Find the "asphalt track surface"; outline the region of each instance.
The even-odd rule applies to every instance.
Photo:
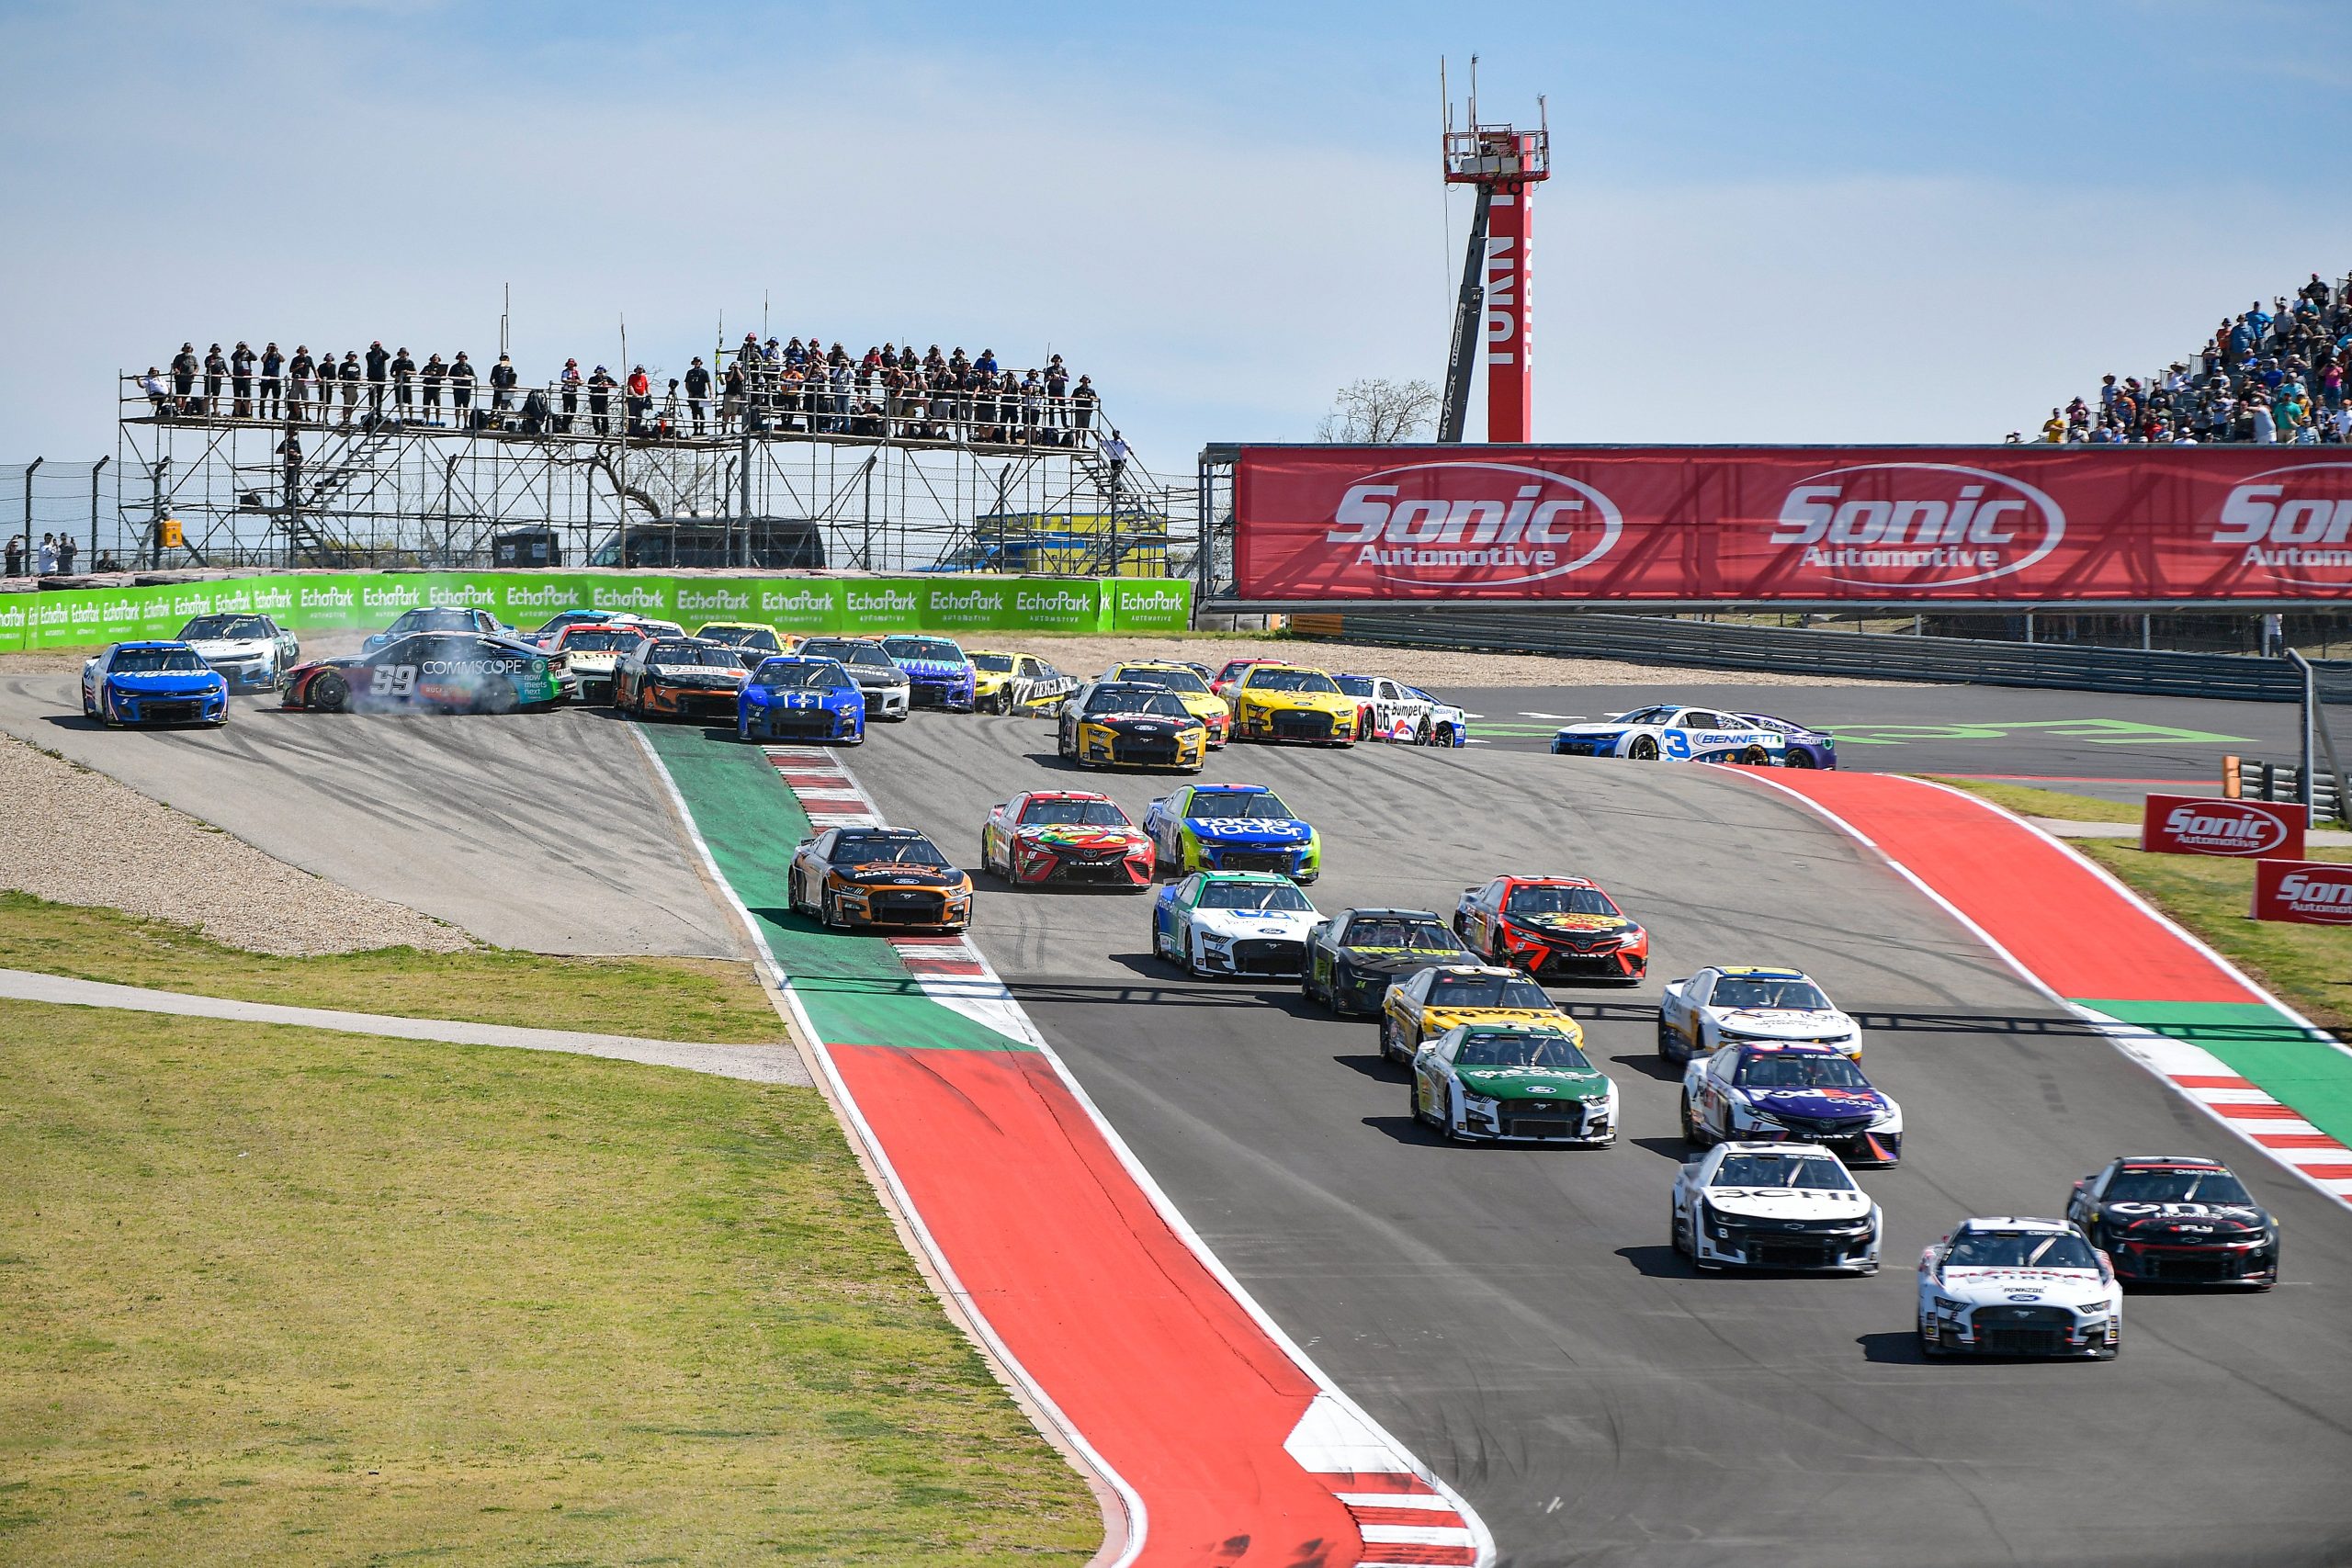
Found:
[[[1906,1164],[1861,1178],[1887,1212],[1883,1270],[1872,1280],[1695,1275],[1666,1244],[1678,1089],[1654,1058],[1656,991],[1555,990],[1585,1021],[1593,1055],[1622,1085],[1627,1139],[1609,1152],[1450,1148],[1410,1122],[1403,1075],[1378,1062],[1372,1023],[1327,1020],[1289,987],[1189,981],[1149,957],[1143,895],[985,892],[975,937],[1105,1112],[1223,1260],[1326,1370],[1477,1506],[1511,1564],[2080,1564],[2338,1563],[2352,1559],[2352,1366],[2341,1350],[2352,1277],[2352,1215],[2271,1167],[2025,985],[1907,884],[1804,807],[1715,769],[1641,769],[1578,760],[1367,747],[1349,754],[1243,748],[1217,755],[1204,778],[1272,782],[1324,830],[1328,870],[1311,894],[1325,910],[1374,902],[1448,909],[1461,888],[1506,868],[1593,874],[1652,928],[1659,979],[1715,961],[1798,962],[1865,1021],[1868,1068],[1906,1108]],[[1963,1213],[2060,1212],[2071,1182],[2120,1150],[2221,1152],[2284,1222],[2289,1280],[2268,1296],[2133,1293],[2122,1359],[2111,1364],[1925,1363],[1913,1348],[1913,1265],[1921,1248]],[[881,808],[968,857],[986,807],[1020,788],[1055,783],[1102,788],[1136,812],[1179,779],[1064,772],[1046,722],[922,716],[847,757]]]
[[[83,718],[74,675],[45,673],[0,676],[0,729],[72,759],[325,878],[447,920],[493,944],[552,953],[745,956],[739,931],[683,847],[672,809],[637,745],[606,710],[577,709],[507,716],[327,715],[281,711],[274,696],[234,696],[232,722],[217,729],[110,730]]]

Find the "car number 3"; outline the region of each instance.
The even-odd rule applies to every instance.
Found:
[[[381,665],[374,667],[372,673],[371,694],[404,698],[413,695],[418,669],[413,663],[389,666]]]

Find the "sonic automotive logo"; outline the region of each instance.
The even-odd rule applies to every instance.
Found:
[[[2352,566],[2352,463],[2317,463],[2284,467],[2257,474],[2233,487],[2224,500],[2211,543],[2241,549],[2240,565],[2272,569],[2282,581],[2343,586]],[[2328,575],[2313,578],[2278,569],[2333,569]]]
[[[2258,863],[2254,910],[2256,919],[2335,925],[2352,924],[2352,863],[2271,861]]]
[[[2178,806],[2166,812],[2164,829],[2179,845],[2202,852],[2256,857],[2286,842],[2288,826],[2275,816],[2230,802],[2217,802],[2203,806]]]
[[[1623,518],[1614,502],[1591,485],[1547,470],[1495,461],[1416,463],[1365,475],[1344,491],[1326,536],[1329,544],[1354,548],[1353,562],[1384,579],[1425,587],[1492,587],[1532,582],[1567,575],[1602,559],[1623,535]]]
[[[1811,476],[1787,491],[1770,544],[1803,549],[1804,565],[1822,569],[1831,581],[1858,584],[1951,585],[1987,581],[2027,570],[2049,556],[2064,536],[2064,511],[2044,491],[2005,474],[1957,465],[1932,463],[1862,464]]]

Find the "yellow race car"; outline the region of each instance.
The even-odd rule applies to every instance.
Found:
[[[1003,714],[1043,711],[1053,707],[1078,687],[1078,681],[1064,674],[1044,658],[1028,652],[971,649],[966,653],[975,671],[975,707],[978,712]]]
[[[1426,968],[1389,985],[1383,1002],[1381,1049],[1384,1058],[1408,1064],[1421,1044],[1462,1024],[1541,1023],[1582,1044],[1581,1027],[1558,1008],[1536,981],[1513,969],[1488,965],[1452,964]]]
[[[1231,737],[1233,712],[1210,688],[1198,671],[1184,663],[1164,660],[1135,660],[1115,664],[1104,672],[1102,680],[1154,685],[1173,693],[1191,714],[1201,719],[1207,728],[1210,748],[1223,748]]]
[[[695,639],[719,643],[733,649],[747,669],[754,668],[766,658],[795,652],[805,637],[783,632],[765,623],[732,621],[716,621],[703,625],[693,635]]]
[[[1261,664],[1250,667],[1229,692],[1234,716],[1232,736],[1238,739],[1264,742],[1285,741],[1351,747],[1358,740],[1359,709],[1357,700],[1341,690],[1329,672],[1284,664]]]

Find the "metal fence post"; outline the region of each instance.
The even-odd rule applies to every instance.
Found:
[[[2298,797],[2308,816],[2313,804],[2314,731],[2317,700],[2315,671],[2297,651],[2290,649],[2290,655],[2301,668],[2302,677],[2298,775]]]
[[[45,457],[36,457],[27,466],[24,476],[23,523],[23,547],[22,568],[27,575],[38,575],[38,563],[36,548],[30,536],[34,513],[33,504],[34,473],[45,461]]]
[[[101,457],[93,465],[91,479],[90,558],[94,564],[97,558],[98,545],[97,541],[100,491],[100,472],[112,459],[108,457]]]

